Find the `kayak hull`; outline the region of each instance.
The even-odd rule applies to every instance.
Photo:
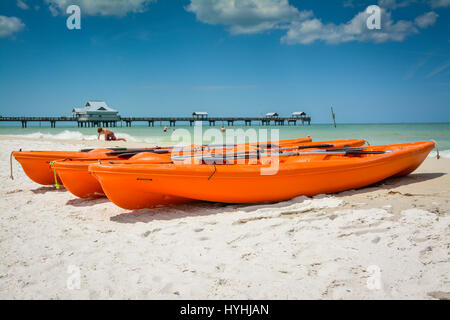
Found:
[[[53,151],[49,152],[43,151],[44,152],[34,151],[18,151],[12,153],[15,158],[21,165],[26,175],[33,181],[39,184],[44,185],[55,185],[55,174],[53,170],[50,165],[52,161],[59,160],[67,158],[71,156],[79,156],[77,152]],[[59,184],[62,184],[61,178],[57,177]]]
[[[124,209],[130,210],[148,208],[152,208],[157,206],[166,205],[185,204],[195,201],[192,199],[187,198],[161,193],[158,189],[148,188],[147,187],[152,181],[151,179],[139,178],[134,175],[122,175],[119,184],[116,179],[117,175],[105,173],[99,175],[94,172],[93,174],[100,183],[108,199],[118,206]],[[88,167],[90,168],[97,165],[93,164]]]
[[[118,157],[114,155],[108,155],[108,152],[119,149],[125,149],[123,148],[113,148],[109,149],[103,148],[87,150],[85,152],[81,151],[19,151],[13,152],[13,156],[21,165],[26,175],[33,181],[42,185],[55,185],[55,175],[54,170],[49,166],[52,161],[67,159],[89,159],[93,160],[104,159],[117,159]],[[279,141],[279,145],[289,145],[297,143],[299,144],[304,143],[311,142],[312,138],[300,138],[296,139],[292,139]],[[57,174],[56,180],[57,178],[59,184],[63,183]],[[137,149],[126,149],[132,152]],[[147,150],[151,150],[155,148],[150,148]]]
[[[53,166],[65,187],[70,192],[74,195],[80,198],[95,198],[106,197],[101,186],[97,179],[88,172],[88,165],[97,161],[57,161]]]
[[[55,185],[55,172],[51,166],[51,162],[55,161],[67,159],[117,159],[117,156],[109,156],[107,153],[115,149],[100,148],[91,150],[85,152],[81,151],[17,151],[13,152],[13,156],[21,165],[26,175],[33,181],[42,185]],[[57,173],[57,179],[59,184],[63,184],[63,183]]]
[[[66,159],[54,163],[52,168],[55,170],[67,190],[79,198],[96,198],[105,197],[105,194],[99,182],[88,170],[89,164],[98,163],[106,160],[74,159],[76,160]],[[170,154],[157,154],[142,152],[131,158],[135,161],[150,163],[154,162],[163,163],[170,163]],[[125,163],[129,160],[112,159],[111,159],[105,161],[114,161],[120,163]]]
[[[105,195],[100,184],[96,178],[88,172],[88,165],[95,163],[99,161],[91,160],[84,160],[76,160],[57,161],[53,166],[59,176],[67,189],[69,191],[76,196],[82,198],[94,198],[101,197]],[[135,155],[127,160],[113,159],[115,163],[126,163],[130,162],[135,163],[171,163],[171,153],[161,154],[142,152]],[[351,139],[349,140],[341,140],[311,143],[313,142],[301,142],[300,145],[304,146],[321,144],[326,143],[333,143],[336,147],[353,146],[360,146],[364,144],[364,140]],[[284,140],[279,143],[284,147],[290,145],[293,143],[299,144],[299,139],[293,140]],[[163,201],[164,205],[172,201]],[[154,205],[154,203],[152,202],[146,205]],[[311,139],[300,139],[303,141]]]
[[[90,165],[89,169],[100,182],[106,194],[111,201],[123,208],[130,209],[147,206],[146,196],[152,206],[164,195],[186,199],[231,203],[255,203],[276,202],[291,199],[300,195],[311,196],[319,194],[334,193],[367,186],[393,176],[408,174],[422,163],[434,146],[432,142],[417,143],[376,147],[370,147],[365,150],[389,150],[389,152],[381,155],[347,156],[332,156],[324,155],[291,157],[287,162],[281,163],[275,174],[263,175],[260,169],[269,169],[266,165],[214,165],[132,164],[127,165],[119,164]]]

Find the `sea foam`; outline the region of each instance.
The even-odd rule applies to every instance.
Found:
[[[450,150],[439,150],[439,153],[440,157],[450,159]],[[428,156],[430,158],[435,158],[437,156],[437,152],[436,151],[432,151]]]
[[[77,140],[81,141],[90,140],[96,140],[98,135],[86,135],[78,131],[65,130],[65,131],[58,133],[53,134],[47,133],[37,132],[26,134],[20,134],[16,135],[12,134],[7,136],[20,138],[31,139],[54,140]],[[128,134],[124,133],[114,133],[119,138],[124,138],[130,141],[136,142],[141,141]]]

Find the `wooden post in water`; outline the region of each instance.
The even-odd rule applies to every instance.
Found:
[[[335,114],[333,109],[331,106],[331,111],[332,117],[334,124],[335,129],[336,127]]]

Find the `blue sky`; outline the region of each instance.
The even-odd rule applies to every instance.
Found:
[[[307,111],[317,123],[330,121],[330,106],[334,107],[340,122],[437,122],[450,121],[450,0],[297,1],[277,0],[152,0],[39,0],[1,0],[0,5],[0,115],[53,116],[70,115],[71,108],[82,105],[88,100],[106,100],[109,105],[118,109],[123,116],[184,116],[196,111],[206,111],[215,116],[245,115],[255,116],[274,111],[286,116],[295,111]],[[65,10],[70,3],[81,6],[81,30],[67,30]],[[367,15],[364,10],[370,5],[377,5],[382,9],[380,30],[369,30],[366,26]]]

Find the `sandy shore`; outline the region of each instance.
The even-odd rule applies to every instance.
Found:
[[[429,158],[415,173],[403,178],[390,179],[371,187],[328,196],[323,195],[312,198],[301,197],[277,204],[248,206],[203,203],[130,212],[117,207],[105,199],[89,200],[77,199],[67,191],[38,185],[28,179],[17,162],[13,162],[14,180],[9,179],[9,152],[20,149],[47,150],[67,150],[98,146],[113,145],[96,141],[50,141],[2,137],[0,203],[0,299],[107,299],[111,298],[150,299],[396,299],[448,299],[450,295],[449,265],[450,160]],[[113,143],[118,146],[131,144]]]

